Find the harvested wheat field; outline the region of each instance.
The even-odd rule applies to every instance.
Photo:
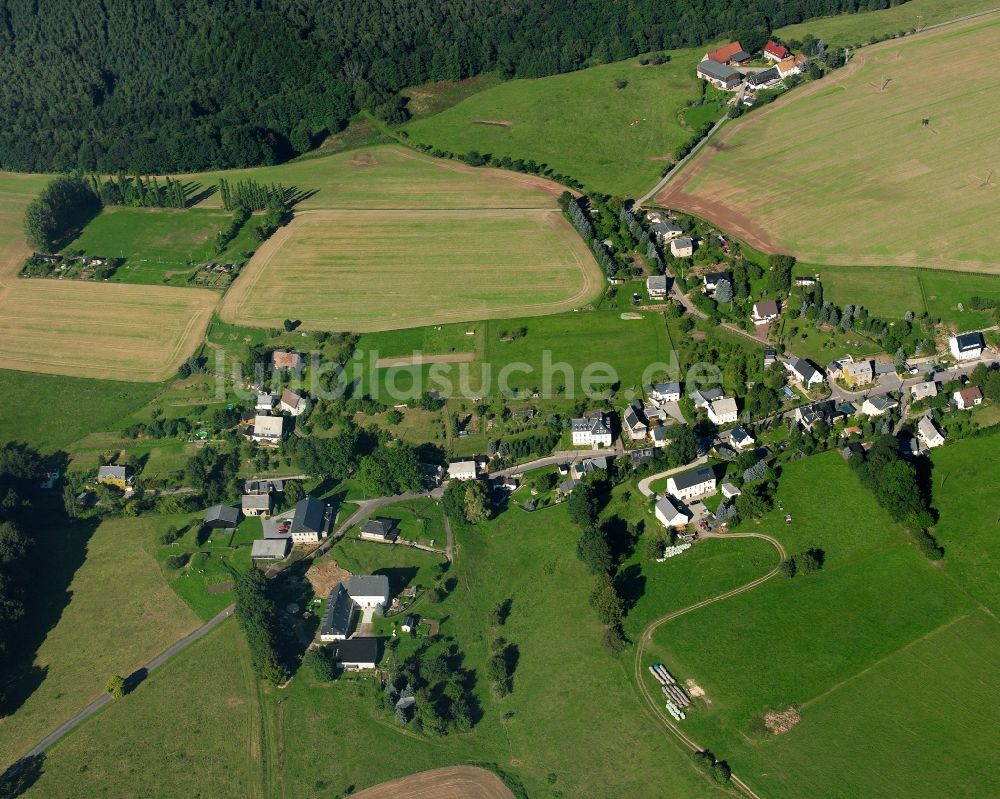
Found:
[[[181,363],[194,352],[203,337],[218,295],[206,290],[133,285],[117,285],[49,279],[19,279],[15,275],[27,252],[22,245],[13,245],[3,253],[4,262],[0,267],[0,368],[95,378],[135,381],[160,381],[174,374]]]
[[[703,216],[768,251],[786,251],[807,262],[825,264],[928,266],[970,271],[1000,272],[1000,225],[995,224],[1000,207],[1000,113],[992,64],[1000,39],[1000,16],[993,15],[860,50],[850,65],[783,98],[720,133],[656,199],[658,203]]]
[[[592,255],[558,209],[502,209],[476,208],[463,210],[305,211],[263,245],[223,300],[220,316],[229,323],[278,328],[285,319],[301,320],[303,328],[366,332],[481,319],[545,315],[585,306],[600,290],[603,280]]]
[[[468,766],[455,766],[431,770],[381,784],[354,794],[355,799],[513,799],[514,795],[495,774],[480,768]]]

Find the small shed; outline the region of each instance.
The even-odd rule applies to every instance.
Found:
[[[236,527],[239,521],[240,510],[234,506],[222,505],[216,505],[206,510],[203,521],[206,526],[215,529],[231,529]]]

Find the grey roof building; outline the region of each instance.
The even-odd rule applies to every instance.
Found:
[[[673,476],[671,479],[678,490],[688,489],[714,479],[714,472],[710,467],[704,466],[696,469],[683,472]]]
[[[355,613],[356,606],[343,583],[338,583],[330,592],[321,622],[320,629],[320,640],[329,641],[343,639],[349,634]]]
[[[290,544],[289,538],[273,538],[271,539],[258,539],[253,541],[251,553],[252,559],[273,560],[284,558],[287,555]]]
[[[221,528],[224,529],[235,528],[238,524],[240,512],[238,508],[226,505],[217,505],[207,509],[204,515],[203,523],[209,527],[217,529]]]
[[[315,533],[321,536],[325,533],[326,512],[327,507],[324,502],[310,495],[302,499],[296,504],[293,517],[289,531],[292,535],[306,533]]]
[[[395,541],[399,536],[399,532],[397,528],[398,520],[390,518],[377,517],[369,520],[360,528],[360,532],[363,537],[374,539],[379,539],[389,541]]]
[[[378,660],[379,644],[379,639],[374,637],[357,637],[340,642],[331,649],[332,657],[345,669],[367,669],[374,668]]]

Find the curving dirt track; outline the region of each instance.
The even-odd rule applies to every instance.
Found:
[[[787,555],[781,543],[776,539],[765,534],[755,533],[732,533],[730,534],[717,534],[712,537],[729,539],[748,538],[759,538],[773,545],[779,555],[779,563],[769,572],[743,585],[680,609],[653,620],[642,631],[636,648],[633,671],[636,687],[657,722],[689,749],[694,752],[702,751],[706,748],[694,740],[682,730],[678,724],[661,707],[658,697],[651,692],[644,678],[644,654],[654,632],[663,625],[675,619],[706,606],[754,589],[778,574],[781,562],[785,560]],[[745,783],[733,773],[732,783],[750,799],[762,799]]]
[[[514,795],[495,774],[484,769],[470,766],[453,766],[422,772],[365,789],[353,795],[357,799],[514,799]]]

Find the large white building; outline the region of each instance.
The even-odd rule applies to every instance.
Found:
[[[278,443],[282,440],[284,433],[284,417],[278,416],[271,416],[263,414],[257,414],[254,419],[253,426],[251,430],[250,437],[255,441],[263,443]]]
[[[477,469],[475,460],[468,460],[449,464],[448,471],[448,478],[451,480],[460,480],[464,481],[477,479]]]
[[[383,612],[389,601],[389,584],[388,577],[384,575],[357,575],[337,584],[329,593],[320,628],[320,641],[327,642],[344,640],[350,634],[357,609]]]
[[[711,402],[707,409],[707,414],[709,418],[714,424],[719,425],[735,423],[738,417],[738,408],[735,398],[721,397]]]
[[[974,332],[964,333],[951,337],[949,341],[949,346],[951,353],[956,360],[961,361],[971,360],[981,357],[985,344],[982,334],[977,331]]]
[[[577,446],[590,446],[595,448],[599,446],[612,446],[612,435],[610,421],[606,415],[600,412],[596,412],[583,417],[572,419],[571,423],[572,445]]]
[[[713,470],[706,466],[691,470],[669,477],[667,485],[667,493],[680,500],[685,501],[695,497],[715,493],[717,484]]]

